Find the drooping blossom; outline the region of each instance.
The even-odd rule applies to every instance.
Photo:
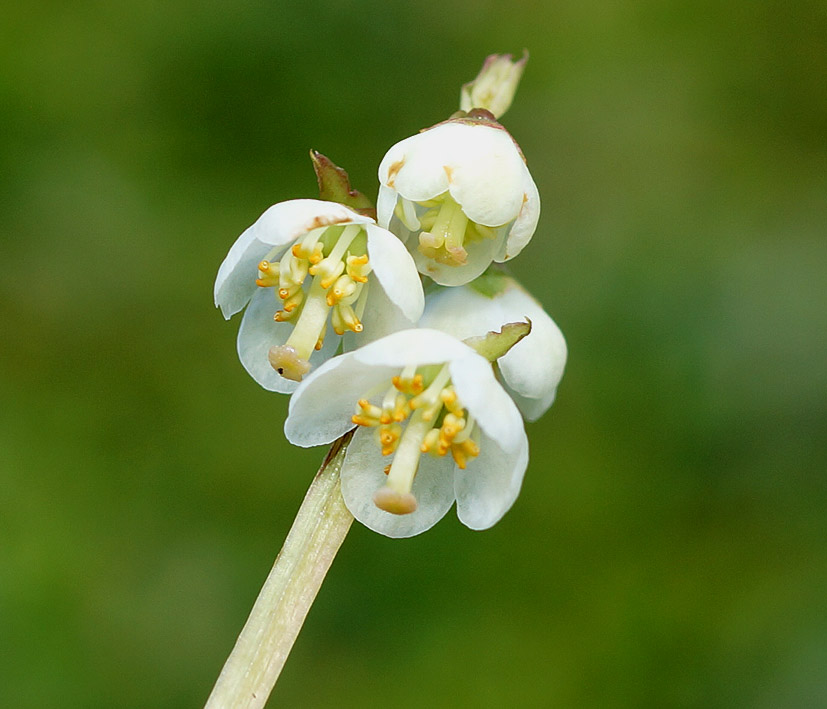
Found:
[[[369,528],[391,537],[409,537],[433,526],[456,502],[459,519],[471,529],[485,529],[496,523],[516,500],[528,460],[528,444],[519,411],[494,376],[491,363],[466,344],[447,334],[430,328],[401,331],[326,362],[304,380],[291,399],[285,432],[289,441],[303,447],[329,443],[356,427],[341,470],[342,495],[352,514]]]
[[[227,319],[247,306],[238,334],[238,354],[246,370],[266,389],[279,392],[292,392],[310,369],[336,353],[343,335],[346,347],[354,347],[415,323],[423,310],[423,295],[420,280],[410,255],[393,234],[377,226],[373,220],[336,203],[301,198],[273,205],[236,240],[220,267],[214,287],[215,302]]]
[[[516,256],[530,240],[536,228],[540,209],[539,193],[518,147],[509,134],[488,111],[474,109],[469,115],[449,120],[399,142],[387,152],[379,167],[380,190],[377,205],[378,222],[399,236],[413,256],[419,271],[442,285],[462,285],[479,276],[492,262],[504,262]]]

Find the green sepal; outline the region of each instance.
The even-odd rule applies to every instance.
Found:
[[[513,279],[499,267],[492,265],[482,274],[468,284],[468,286],[480,294],[488,298],[493,299],[502,293],[513,283]]]
[[[530,319],[526,318],[526,322],[516,322],[505,324],[499,332],[490,331],[486,335],[465,339],[464,342],[492,363],[505,355],[517,343],[530,333],[532,326]]]
[[[348,174],[344,169],[338,166],[325,156],[317,151],[310,149],[310,157],[317,177],[320,199],[340,203],[358,213],[376,219],[376,211],[372,201],[362,193],[352,188]]]

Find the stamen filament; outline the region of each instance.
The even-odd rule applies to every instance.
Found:
[[[415,208],[412,202],[404,198],[400,198],[395,210],[397,216],[406,228],[410,231],[417,231],[420,227],[420,223],[417,217]]]

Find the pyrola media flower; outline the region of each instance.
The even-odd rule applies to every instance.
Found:
[[[540,209],[539,194],[519,149],[507,131],[486,110],[473,110],[469,115],[449,120],[399,142],[387,152],[379,167],[380,190],[377,205],[378,222],[399,236],[413,256],[419,271],[442,285],[461,285],[479,276],[493,261],[504,262],[516,256],[529,241],[536,227]]]
[[[262,387],[277,392],[291,392],[312,367],[336,353],[343,334],[354,338],[351,347],[416,323],[424,304],[421,282],[411,257],[393,234],[377,226],[373,220],[336,203],[302,198],[273,205],[236,240],[219,269],[214,289],[215,302],[227,319],[247,306],[238,334],[238,351],[242,364]]]
[[[341,474],[342,495],[350,511],[365,526],[391,537],[410,537],[432,527],[456,501],[459,519],[471,529],[485,529],[496,523],[516,500],[528,460],[528,442],[518,409],[495,378],[490,362],[464,343],[443,332],[427,329],[400,331],[326,362],[303,381],[291,399],[285,430],[289,442],[304,447],[329,443],[353,428],[358,427],[348,447]]]
[[[532,323],[531,332],[496,362],[505,387],[527,420],[535,421],[552,405],[566,364],[567,348],[565,339],[559,328],[538,302],[511,277],[495,274],[496,284],[492,293],[482,293],[471,285],[455,288],[442,288],[428,294],[424,313],[420,322],[421,326],[441,330],[463,339],[485,335],[487,331],[499,330],[504,324],[528,319]]]

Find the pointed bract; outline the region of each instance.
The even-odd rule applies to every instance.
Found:
[[[531,320],[531,332],[496,362],[504,384],[526,419],[530,421],[536,420],[551,406],[564,371],[567,355],[566,341],[556,324],[537,302],[513,279],[502,280],[501,290],[493,296],[483,295],[470,286],[439,289],[427,295],[425,312],[420,322],[421,326],[442,330],[463,339],[483,335],[488,331],[501,329],[504,324],[527,319]]]

